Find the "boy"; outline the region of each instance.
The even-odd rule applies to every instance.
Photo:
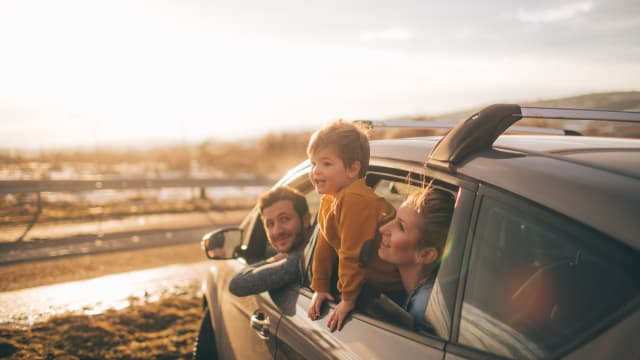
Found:
[[[340,120],[328,124],[313,134],[308,145],[307,151],[312,167],[310,178],[315,188],[322,196],[318,217],[319,233],[314,254],[312,288],[315,292],[308,310],[309,317],[314,321],[319,318],[322,303],[327,299],[334,300],[329,291],[333,266],[338,259],[338,281],[337,288],[341,295],[340,302],[328,318],[329,331],[340,330],[346,317],[352,311],[365,280],[381,290],[396,290],[400,288],[400,277],[395,266],[382,261],[374,251],[365,269],[359,263],[360,250],[366,241],[375,238],[377,229],[381,222],[393,217],[394,209],[385,199],[375,194],[371,188],[366,185],[364,177],[368,168],[370,155],[368,138],[365,133],[353,124]]]

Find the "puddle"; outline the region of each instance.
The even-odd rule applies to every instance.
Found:
[[[153,302],[166,295],[175,294],[179,295],[192,293],[198,289],[204,274],[211,265],[209,261],[192,264],[181,264],[105,276],[87,280],[77,281],[0,293],[0,325],[29,326],[37,322],[43,321],[52,316],[65,313],[71,313],[91,315],[101,313],[108,309],[122,309],[137,301]]]

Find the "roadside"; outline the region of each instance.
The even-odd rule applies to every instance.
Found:
[[[238,209],[234,210],[200,211],[166,214],[143,214],[110,219],[88,221],[84,220],[76,221],[54,221],[35,224],[24,238],[25,242],[74,237],[84,235],[89,235],[100,237],[113,233],[142,231],[150,229],[159,230],[169,230],[226,224],[238,223],[242,217],[248,213],[249,209]],[[6,225],[0,227],[0,243],[7,243],[14,242],[24,231],[27,225]]]
[[[11,359],[42,358],[90,359],[189,359],[196,338],[201,312],[201,296],[199,292],[199,282],[193,282],[175,287],[165,293],[161,292],[160,298],[152,296],[145,290],[143,295],[134,292],[127,300],[127,306],[119,310],[108,310],[96,315],[90,315],[83,309],[84,314],[66,313],[54,316],[44,321],[38,321],[31,327],[8,325],[0,325],[0,357]],[[185,244],[103,254],[75,256],[51,260],[22,263],[0,267],[1,290],[4,295],[9,291],[37,287],[102,277],[106,275],[117,274],[160,267],[169,267],[182,274],[181,266],[175,264],[208,264],[198,242]],[[46,297],[36,296],[37,300],[46,300]],[[146,286],[150,287],[149,281],[145,281]],[[98,293],[101,301],[106,300]],[[162,286],[168,285],[163,279]],[[105,294],[111,295],[107,288]],[[32,312],[30,316],[39,315]]]
[[[88,359],[190,359],[201,315],[201,296],[199,289],[201,274],[210,264],[201,249],[198,240],[201,235],[185,243],[105,253],[69,256],[39,261],[28,261],[0,266],[0,290],[9,302],[3,305],[5,312],[15,310],[16,321],[0,326],[0,357],[11,359],[40,358]],[[248,210],[233,213],[227,212],[212,220],[203,216],[183,215],[184,222],[155,219],[150,221],[160,226],[193,225],[192,220],[202,221],[213,229],[225,224],[238,224]],[[29,307],[31,302],[39,302],[46,309],[43,314]],[[82,226],[58,229],[56,233],[71,234]],[[80,308],[61,313],[67,304],[78,304]],[[49,239],[24,242],[55,243],[61,239]],[[134,289],[125,294],[128,281],[134,284]],[[59,289],[46,287],[55,284],[65,285]],[[116,306],[110,306],[109,297],[115,298]],[[84,300],[95,305],[87,307],[81,304]],[[149,219],[145,218],[145,225],[149,226]],[[25,327],[19,323],[33,324]],[[51,300],[58,299],[59,304]]]
[[[123,310],[109,310],[99,315],[59,315],[26,329],[0,325],[0,357],[11,359],[167,359],[190,359],[197,332],[201,312],[200,299],[192,293],[169,296],[157,302],[149,303],[140,301]]]
[[[0,266],[0,292],[9,291],[45,285],[92,278],[105,275],[181,263],[191,263],[207,260],[198,242],[191,243],[101,254],[73,256],[55,259],[29,262]]]
[[[26,242],[5,242],[21,230],[15,227],[0,227],[0,247],[3,251],[0,258],[26,258],[18,262],[0,261],[0,291],[9,291],[31,287],[91,278],[104,275],[175,264],[196,262],[206,260],[198,241],[206,232],[222,226],[238,224],[249,210],[236,210],[143,215],[101,222],[48,222],[34,226]],[[53,253],[46,260],[30,261],[23,253],[41,249],[52,249],[63,248],[66,252],[57,254]],[[111,239],[116,241],[119,234],[140,234],[128,237],[133,244],[126,245],[128,249],[122,247],[109,249]],[[194,229],[183,239],[175,239],[176,234],[181,230]],[[87,248],[86,242],[91,243],[92,248]],[[101,247],[100,251],[94,251],[96,247]],[[173,233],[174,239],[168,238]]]

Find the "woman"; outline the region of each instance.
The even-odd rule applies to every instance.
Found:
[[[378,252],[379,258],[397,266],[401,276],[403,286],[408,296],[404,304],[404,309],[410,313],[417,321],[424,322],[424,316],[428,300],[434,284],[436,270],[444,249],[455,202],[454,197],[450,193],[440,189],[429,187],[428,188],[412,193],[397,210],[395,218],[379,228],[382,238]]]

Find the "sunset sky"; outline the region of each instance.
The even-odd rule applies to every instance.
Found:
[[[200,141],[207,138],[228,139],[254,137],[269,131],[311,129],[334,118],[355,119],[438,113],[469,108],[493,102],[521,101],[615,90],[640,90],[640,4],[637,0],[519,1],[508,0],[466,1],[311,1],[117,0],[0,0],[0,148],[35,148],[147,143],[151,141]]]

